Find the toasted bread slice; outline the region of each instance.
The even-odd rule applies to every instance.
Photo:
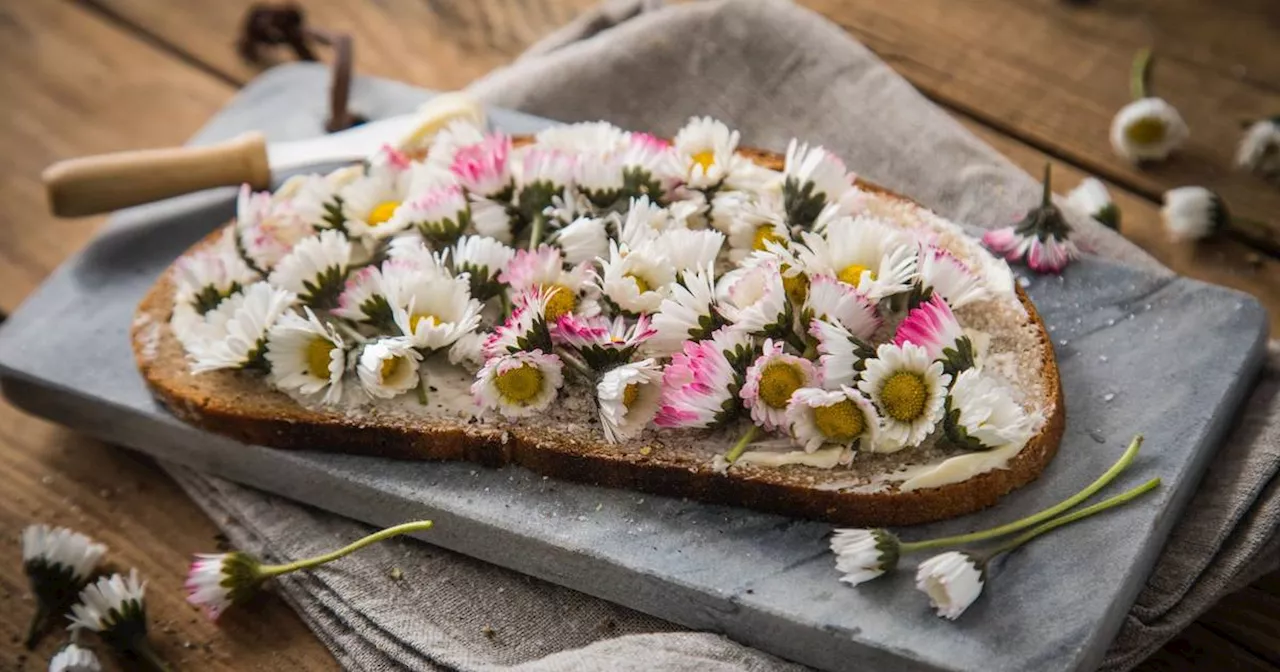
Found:
[[[515,464],[554,478],[755,509],[847,525],[871,526],[916,524],[955,517],[991,506],[1003,495],[1037,478],[1057,451],[1065,426],[1065,411],[1057,366],[1044,324],[1022,289],[1012,284],[1023,310],[971,311],[968,317],[993,333],[993,343],[1018,355],[1005,364],[1045,420],[1027,444],[1007,459],[972,470],[975,474],[931,487],[905,487],[912,474],[964,453],[939,447],[908,449],[896,454],[859,456],[853,466],[828,469],[797,465],[772,467],[748,464],[717,470],[710,459],[737,438],[734,429],[649,431],[622,445],[606,444],[591,425],[587,391],[568,386],[550,414],[518,423],[477,420],[464,410],[471,401],[466,386],[471,377],[464,372],[436,376],[442,381],[425,410],[416,400],[356,408],[325,408],[306,404],[272,388],[258,375],[233,370],[192,375],[181,346],[169,327],[175,288],[168,272],[158,280],[138,307],[132,337],[137,364],[151,390],[176,416],[196,426],[249,443],[284,449],[326,450],[401,459],[464,460],[492,467]],[[942,220],[904,199],[868,184],[861,184],[886,204],[919,212],[926,224]],[[742,153],[765,167],[781,169],[781,156],[745,149]],[[196,246],[212,243],[221,228]],[[943,237],[958,235],[952,224]]]

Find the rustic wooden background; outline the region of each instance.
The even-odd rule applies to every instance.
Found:
[[[1195,246],[1170,244],[1159,230],[1159,196],[1166,188],[1196,183],[1218,189],[1237,212],[1280,226],[1280,191],[1229,169],[1241,120],[1280,113],[1280,4],[1270,0],[1107,0],[1091,3],[1050,0],[802,0],[861,40],[974,132],[1029,171],[1051,160],[1064,192],[1089,173],[1104,178],[1123,212],[1125,235],[1183,274],[1252,292],[1271,309],[1274,333],[1280,332],[1280,262],[1230,238]],[[0,128],[0,241],[0,316],[13,310],[59,262],[85,242],[103,219],[57,220],[48,215],[37,175],[52,161],[84,154],[181,143],[263,67],[240,61],[233,43],[247,0],[0,0],[0,91],[5,92]],[[329,670],[338,665],[279,598],[270,595],[230,614],[215,628],[184,602],[181,587],[188,554],[217,548],[217,529],[150,460],[86,439],[22,414],[0,401],[0,559],[0,670],[43,670],[56,644],[53,637],[31,655],[18,645],[33,605],[20,567],[19,530],[34,520],[77,527],[107,542],[119,567],[137,566],[150,580],[148,602],[157,648],[180,670]],[[354,34],[357,70],[438,89],[455,89],[516,57],[524,48],[593,4],[591,0],[383,0],[376,2],[302,0],[312,25]],[[1224,600],[1142,666],[1151,670],[1280,670],[1280,572]],[[1110,117],[1127,99],[1127,70],[1134,51],[1153,44],[1161,56],[1155,79],[1157,91],[1180,108],[1193,130],[1192,141],[1176,161],[1142,173],[1113,158],[1106,142]]]

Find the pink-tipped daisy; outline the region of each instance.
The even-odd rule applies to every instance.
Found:
[[[840,324],[851,334],[859,339],[868,340],[880,328],[882,322],[876,303],[849,285],[829,275],[817,275],[810,279],[804,306],[814,319],[820,319]]]
[[[552,333],[553,341],[576,351],[593,370],[600,370],[630,361],[637,349],[656,333],[648,317],[642,314],[630,325],[621,315],[611,320],[602,316],[588,317],[565,315],[558,320]]]
[[[334,315],[359,323],[366,323],[381,329],[388,329],[394,326],[394,318],[391,303],[397,295],[379,266],[367,266],[351,274],[346,281],[343,290],[337,300],[337,307],[332,311]],[[396,261],[389,261],[385,264],[396,265]]]
[[[243,602],[256,592],[265,578],[260,571],[261,564],[249,554],[237,552],[218,554],[197,554],[189,570],[185,584],[188,602],[201,608],[210,620],[217,620],[228,607]]]
[[[488,198],[508,196],[513,184],[508,162],[511,151],[511,138],[503,133],[495,133],[486,136],[481,142],[461,147],[455,152],[449,169],[462,187],[473,194]]]
[[[561,316],[572,313],[583,314],[586,306],[583,295],[588,286],[589,265],[584,263],[565,270],[563,253],[558,249],[548,245],[540,245],[536,250],[518,250],[505,269],[498,277],[499,281],[508,284],[513,295],[529,290],[538,290],[547,295],[546,315],[548,322],[554,322]]]
[[[563,364],[558,356],[545,353],[541,350],[520,351],[491,358],[478,373],[471,390],[477,404],[483,410],[496,410],[506,418],[515,418],[531,415],[547,409],[554,400],[563,382]]]
[[[646,351],[661,356],[669,355],[680,350],[686,340],[704,340],[726,323],[716,308],[713,267],[709,266],[697,273],[685,273],[679,282],[672,284],[668,296],[664,298],[657,313],[653,316],[652,325],[656,333],[646,344]]]
[[[922,244],[920,251],[918,268],[919,278],[925,295],[940,295],[954,310],[976,301],[984,300],[990,297],[990,293],[981,276],[953,254],[942,248]]]
[[[741,384],[740,376],[720,345],[713,341],[685,341],[682,351],[674,355],[664,371],[662,400],[655,419],[655,425],[665,428],[702,428],[709,427],[729,419],[738,411],[737,392]]]
[[[662,367],[653,359],[646,359],[638,362],[624,364],[610,369],[603,374],[596,386],[597,400],[600,420],[606,439],[613,444],[637,436],[655,416],[662,401]]]
[[[481,348],[485,359],[490,359],[514,352],[532,350],[551,351],[552,343],[548,326],[547,307],[556,294],[563,289],[552,289],[550,295],[538,289],[527,290],[516,296],[512,312],[503,324],[496,326]]]
[[[749,334],[773,337],[781,337],[791,329],[793,311],[779,266],[774,260],[754,266],[738,268],[723,275],[716,287],[722,313],[739,329]]]
[[[469,202],[461,186],[454,184],[444,184],[430,188],[423,193],[403,202],[386,225],[386,229],[393,231],[403,231],[415,227],[426,239],[447,244],[455,241],[471,223]]]
[[[952,375],[974,366],[975,360],[973,345],[945,300],[940,296],[935,296],[911,310],[898,326],[893,341],[894,345],[900,346],[906,343],[912,343],[923,348],[932,360],[942,360],[946,371]]]
[[[841,324],[827,320],[815,319],[810,322],[808,333],[817,341],[817,349],[820,354],[818,361],[824,383],[829,389],[838,389],[839,386],[852,385],[864,367],[863,361],[874,355],[874,350],[865,339],[858,338],[851,333]]]
[[[1070,237],[1071,229],[1065,218],[1052,200],[1050,165],[1046,163],[1041,204],[1027,213],[1025,217],[1015,225],[989,231],[982,238],[983,243],[994,252],[1002,256],[1008,261],[1024,261],[1029,268],[1040,273],[1059,273],[1074,259],[1079,256],[1079,250]]]
[[[764,344],[762,353],[747,370],[744,384],[740,395],[754,422],[769,431],[787,426],[786,410],[793,393],[801,388],[818,386],[821,382],[820,373],[809,360],[785,353],[783,343],[767,339]]]
[[[873,404],[856,390],[846,385],[830,390],[815,388],[802,388],[793,393],[786,412],[792,435],[805,451],[811,453],[824,445],[857,446],[872,447],[878,439],[880,417]]]

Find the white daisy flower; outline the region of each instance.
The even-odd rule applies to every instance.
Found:
[[[595,152],[578,155],[573,182],[589,203],[601,208],[610,208],[622,197],[626,183],[622,161],[623,157],[619,150],[609,152]]]
[[[552,198],[561,195],[564,190],[573,186],[573,181],[576,170],[576,156],[564,152],[531,146],[520,150],[518,162],[514,166],[514,172],[516,188],[516,205],[528,221],[542,215],[543,211],[552,204]]]
[[[404,230],[410,222],[394,217],[409,193],[409,172],[394,170],[373,171],[341,189],[338,194],[342,204],[343,229],[354,238],[375,240],[384,239]]]
[[[879,416],[871,402],[850,386],[842,386],[836,389],[828,390],[809,387],[799,389],[793,393],[786,409],[786,416],[792,435],[807,453],[812,453],[824,445],[852,446],[856,444],[869,447],[876,445],[880,421]]]
[[[249,367],[266,368],[264,357],[268,330],[295,302],[296,296],[291,292],[273,287],[265,282],[257,282],[225,300],[216,308],[205,315],[200,326],[199,336],[186,343],[188,356],[192,362],[192,372],[198,374],[220,369],[237,369]]]
[[[255,593],[264,579],[260,572],[260,563],[249,555],[237,552],[218,554],[197,554],[189,569],[184,586],[187,592],[187,602],[202,609],[209,619],[216,621],[228,607],[246,600]]]
[[[894,535],[883,529],[836,529],[833,534],[829,546],[836,557],[836,569],[843,574],[840,581],[855,586],[874,579],[896,568],[900,555],[900,542]]]
[[[657,356],[666,356],[680,351],[686,340],[704,340],[726,323],[715,307],[714,270],[709,265],[699,272],[684,274],[679,282],[672,284],[669,292],[660,305],[658,312],[652,316],[652,323],[655,334],[645,345],[646,351]]]
[[[394,215],[385,224],[378,227],[372,235],[379,238],[414,228],[426,239],[447,244],[454,240],[471,225],[471,214],[468,200],[461,186],[454,184],[436,186],[402,203],[395,211]]]
[[[675,280],[675,273],[667,257],[653,245],[643,245],[635,249],[619,248],[616,242],[611,242],[609,257],[603,261],[601,270],[596,278],[597,286],[607,300],[625,313],[633,315],[656,312],[669,291],[669,287]]]
[[[367,266],[351,274],[346,281],[343,289],[337,300],[337,305],[331,312],[336,316],[359,323],[366,323],[381,329],[389,329],[394,323],[391,302],[400,293],[395,285],[397,279],[410,269],[409,265],[395,261],[388,261],[383,264],[390,272],[385,276],[381,266]]]
[[[540,147],[571,153],[586,154],[611,152],[627,149],[629,141],[628,133],[606,121],[595,121],[556,125],[539,130],[535,135],[536,144]]]
[[[139,580],[137,570],[132,568],[127,578],[117,573],[109,577],[103,577],[80,592],[80,602],[71,607],[71,629],[87,629],[98,633],[110,642],[123,634],[146,633],[145,597],[146,582]]]
[[[596,386],[599,415],[606,440],[612,443],[618,443],[638,435],[655,416],[662,401],[662,367],[653,359],[647,359],[622,365],[608,370],[600,379]]]
[[[51,660],[49,666],[49,672],[99,672],[101,668],[100,662],[92,650],[78,646],[74,642],[61,649]]]
[[[917,571],[916,587],[927,595],[938,616],[953,620],[959,617],[980,595],[985,582],[985,570],[982,562],[966,552],[949,551],[933,557],[920,564]]]
[[[449,278],[443,275],[419,272],[406,282],[403,293],[392,307],[394,320],[401,333],[408,338],[414,347],[428,351],[432,351],[448,347],[463,335],[474,330],[480,322],[481,303],[470,296],[468,277]]]
[[[363,390],[372,397],[380,399],[390,399],[416,388],[420,384],[419,365],[422,360],[422,355],[407,338],[384,338],[366,344],[362,350],[356,368]]]
[[[815,319],[810,322],[808,332],[817,342],[817,349],[820,354],[818,361],[824,383],[830,389],[837,389],[841,386],[854,384],[855,380],[864,367],[863,361],[874,355],[874,350],[866,340],[855,336],[839,323],[820,319]]]
[[[270,364],[270,381],[278,388],[310,396],[324,393],[323,400],[327,405],[341,401],[343,388],[342,380],[346,365],[346,344],[331,325],[321,322],[310,309],[306,307],[304,316],[287,312],[268,331],[266,359]]]
[[[448,359],[451,364],[473,370],[480,368],[484,363],[485,359],[483,348],[484,344],[490,336],[488,332],[472,331],[460,337],[450,348],[448,352]]]
[[[658,200],[669,194],[678,182],[678,177],[671,173],[672,159],[672,146],[667,140],[645,133],[629,133],[627,137],[627,145],[618,155],[618,161],[621,165],[623,180],[623,197],[635,198],[643,196],[654,200]]]
[[[1105,185],[1095,177],[1087,177],[1075,188],[1069,192],[1065,200],[1066,204],[1083,213],[1114,230],[1118,230],[1120,225],[1120,213],[1117,207],[1113,202]]]
[[[546,320],[553,323],[560,317],[570,313],[586,314],[587,302],[584,295],[587,289],[590,266],[584,263],[575,265],[566,270],[563,253],[557,248],[547,245],[541,245],[535,250],[518,250],[498,279],[508,285],[510,294],[515,296],[530,290],[538,290],[547,295]]]
[[[535,414],[548,408],[554,400],[563,382],[562,363],[559,357],[553,354],[545,354],[540,350],[516,352],[491,358],[479,372],[471,390],[476,402],[482,410],[496,410],[507,418],[517,418]]]
[[[546,292],[537,288],[523,292],[515,297],[513,311],[502,324],[495,327],[482,346],[485,360],[520,351],[541,350],[547,352],[553,350],[547,315],[547,310],[556,293],[565,291],[556,287]]]
[[[184,255],[175,262],[172,273],[175,286],[175,302],[192,306],[198,314],[203,314],[214,308],[225,299],[258,279],[258,274],[248,266],[236,251],[234,232],[228,229],[220,236],[215,244],[202,247],[189,254]]]
[[[471,223],[477,234],[495,239],[510,245],[514,240],[512,213],[506,204],[472,194],[470,198]]]
[[[811,147],[792,138],[786,151],[785,158],[783,195],[788,224],[808,229],[813,227],[819,216],[829,206],[833,207],[830,216],[836,213],[846,214],[852,210],[847,206],[854,194],[853,187],[854,179],[838,157],[819,146]]]
[[[314,234],[314,227],[324,222],[325,211],[323,205],[313,200],[294,198],[307,182],[323,183],[324,179],[316,174],[290,177],[276,192],[253,192],[249,185],[243,185],[238,195],[235,231],[240,247],[258,269],[269,270],[299,241]]]
[[[726,354],[725,347],[713,340],[703,341],[686,341],[681,352],[675,353],[663,372],[663,393],[659,409],[654,421],[659,428],[706,428],[725,421],[736,413],[740,407],[736,400],[737,391],[741,385],[741,378]]]
[[[854,288],[828,275],[818,275],[810,279],[803,304],[806,311],[813,319],[819,319],[838,323],[854,336],[863,340],[869,340],[882,324],[876,303],[860,293]]]
[[[459,154],[485,142],[495,136],[486,136],[483,130],[483,122],[475,119],[459,118],[449,122],[443,129],[436,132],[426,153],[425,166],[435,172],[447,172],[453,167]]]
[[[781,209],[781,197],[762,197],[745,201],[738,204],[736,213],[732,215],[728,225],[728,242],[730,250],[729,259],[735,263],[739,263],[756,252],[767,252],[774,253],[775,246],[788,247],[791,243],[790,231],[785,222],[785,212]]]
[[[459,274],[467,273],[472,296],[482,302],[499,294],[506,288],[497,278],[515,254],[515,250],[497,240],[482,236],[464,236],[452,248],[453,269]]]
[[[343,288],[347,271],[351,263],[353,251],[350,241],[340,231],[326,230],[317,235],[302,240],[278,263],[269,276],[270,283],[276,287],[292,292],[304,303],[317,309],[328,309],[336,306],[338,297]]]
[[[725,236],[718,231],[706,229],[699,230],[683,229],[672,229],[662,233],[654,240],[654,244],[667,259],[677,275],[714,265],[725,240]]]
[[[1166,232],[1172,240],[1180,242],[1200,240],[1224,229],[1231,220],[1224,202],[1217,194],[1203,187],[1192,186],[1176,188],[1165,192],[1161,216]]]
[[[968,450],[990,450],[1004,447],[1025,445],[1042,419],[1039,414],[1028,414],[1014,400],[1006,388],[976,369],[969,369],[958,374],[947,399],[944,426],[948,439],[957,445]]]
[[[905,447],[919,445],[932,431],[943,415],[946,391],[952,377],[945,374],[941,363],[932,361],[925,349],[911,343],[905,343],[900,346],[886,343],[877,348],[875,358],[864,360],[865,368],[857,388],[875,403],[882,415],[881,442],[873,448],[878,452],[895,452]]]
[[[918,269],[919,280],[927,295],[939,295],[953,308],[957,309],[973,302],[991,298],[991,294],[981,275],[973,271],[965,263],[945,249],[922,244],[918,256]]]
[[[583,216],[579,217],[556,233],[551,242],[562,250],[564,260],[570,264],[578,264],[594,262],[596,258],[605,256],[608,252],[610,239],[604,219]]]
[[[552,333],[553,342],[568,347],[578,354],[588,366],[597,371],[630,361],[633,355],[655,332],[647,316],[642,314],[631,325],[622,315],[610,320],[602,316],[582,317],[570,314],[559,318]]]
[[[909,288],[916,272],[917,256],[917,245],[910,235],[871,217],[844,218],[829,223],[824,234],[802,233],[803,244],[792,246],[796,261],[795,266],[802,269],[810,278],[819,275],[830,275],[852,286],[874,301],[905,291]]]
[[[486,135],[481,141],[458,148],[453,154],[449,170],[461,186],[473,196],[503,200],[510,197],[513,186],[513,180],[510,170],[509,158],[512,150],[510,137],[500,133]]]
[[[409,235],[392,239],[387,249],[387,255],[389,260],[397,265],[398,270],[405,271],[414,270],[429,274],[450,275],[447,264],[450,247],[440,251],[433,250],[425,244],[422,238],[416,235]],[[390,275],[393,270],[384,263],[384,275]]]
[[[1184,143],[1189,136],[1189,129],[1176,109],[1162,98],[1146,97],[1129,103],[1118,112],[1112,122],[1110,136],[1112,147],[1119,156],[1132,162],[1164,160],[1167,156]]]
[[[21,536],[23,567],[36,598],[37,606],[25,644],[29,650],[34,648],[53,620],[65,613],[75,596],[88,580],[107,551],[105,546],[82,534],[63,527],[52,527],[42,524],[33,524],[24,529]]]
[[[744,160],[736,154],[740,133],[731,130],[724,124],[709,117],[694,117],[675,135],[673,150],[673,173],[679,175],[687,185],[696,189],[707,189],[720,185]]]
[[[629,208],[619,227],[618,243],[634,249],[651,242],[663,232],[676,228],[680,225],[675,222],[668,211],[647,197],[642,196],[631,200]]]
[[[716,285],[717,298],[721,313],[740,330],[753,335],[781,336],[791,329],[793,311],[786,290],[782,276],[775,262],[767,262],[756,266],[737,268],[725,274]]]
[[[940,296],[935,296],[911,310],[899,324],[895,332],[893,344],[900,346],[906,343],[911,343],[924,349],[928,357],[932,360],[946,359],[950,361],[955,358],[948,356],[947,350],[954,351],[969,348],[968,361],[959,363],[968,364],[964,368],[972,366],[971,345],[961,345],[967,339],[959,322],[945,300]]]
[[[821,381],[820,373],[809,360],[785,353],[783,343],[767,339],[764,344],[762,353],[747,370],[740,396],[746,408],[750,410],[753,421],[768,431],[787,427],[787,408],[793,394],[799,389],[818,386]]]
[[[1273,179],[1280,177],[1280,115],[1269,119],[1263,119],[1253,123],[1242,137],[1236,153],[1235,161],[1237,168]]]

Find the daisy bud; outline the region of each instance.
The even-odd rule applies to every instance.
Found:
[[[219,554],[197,554],[189,570],[185,586],[188,594],[187,602],[202,608],[210,620],[215,620],[231,605],[243,602],[256,592],[266,577],[261,572],[261,563],[253,557],[241,552]]]
[[[148,641],[145,599],[146,581],[140,581],[136,569],[131,569],[127,578],[117,573],[100,579],[80,592],[80,602],[72,606],[71,630],[86,629],[96,632],[102,640],[120,652],[130,654],[152,670],[167,670],[167,666],[157,658]]]
[[[840,580],[851,585],[858,585],[876,578],[896,567],[900,554],[900,542],[896,536],[884,529],[839,529],[833,534],[830,544],[832,550],[836,555],[836,569],[844,575]]]
[[[1280,115],[1267,119],[1260,120],[1250,125],[1242,138],[1238,147],[1235,161],[1238,168],[1272,179],[1280,179]]]
[[[1084,213],[1113,230],[1119,230],[1120,224],[1120,212],[1113,202],[1105,185],[1098,179],[1091,177],[1086,177],[1076,188],[1069,192],[1066,198],[1067,204]]]
[[[917,570],[916,587],[929,597],[930,604],[939,616],[955,621],[980,595],[985,582],[985,562],[973,555],[965,552],[950,551],[934,556],[921,564]]]
[[[94,542],[91,538],[63,527],[53,528],[42,524],[27,526],[22,535],[24,570],[28,577],[37,601],[37,610],[32,620],[26,642],[27,649],[33,649],[51,617],[59,616],[67,611],[107,550],[105,545]]]
[[[101,667],[97,657],[92,650],[81,647],[74,643],[70,643],[51,659],[48,672],[99,672]]]
[[[1182,187],[1167,191],[1164,195],[1164,204],[1161,210],[1162,221],[1169,236],[1175,241],[1193,241],[1205,238],[1226,227],[1231,219],[1224,202],[1218,195],[1206,188],[1196,186]]]

